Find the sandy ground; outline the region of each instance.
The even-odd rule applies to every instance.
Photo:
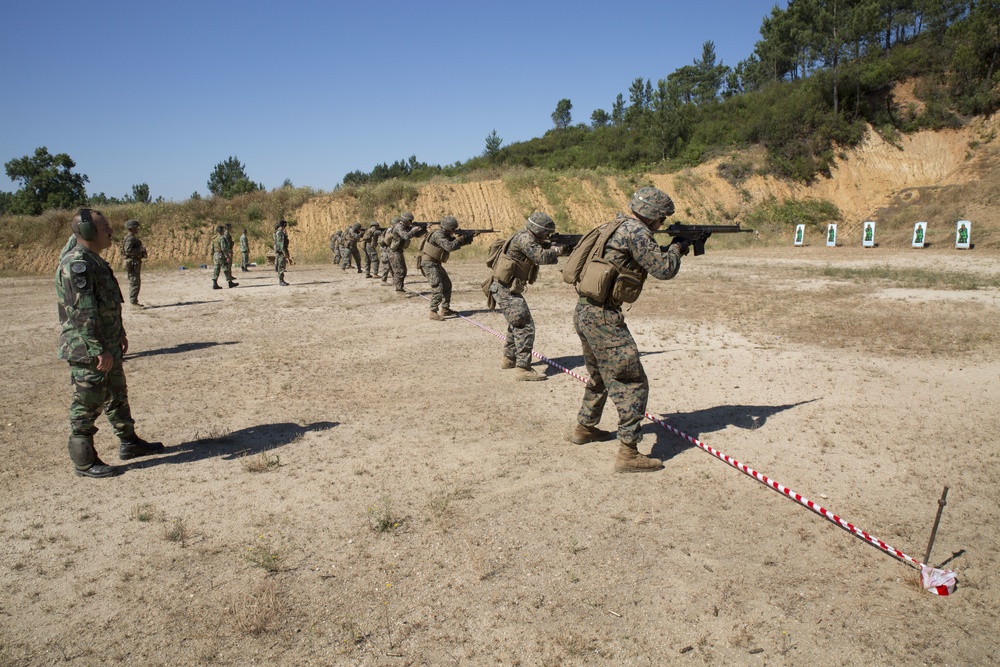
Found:
[[[913,570],[650,422],[641,448],[666,459],[665,471],[642,475],[612,474],[616,442],[574,446],[566,440],[583,392],[580,382],[551,368],[545,383],[518,383],[498,368],[501,341],[462,320],[429,321],[427,304],[326,265],[292,266],[285,289],[264,268],[238,275],[239,288],[212,292],[206,270],[147,272],[141,298],[150,308],[125,314],[132,347],[125,367],[140,434],[167,443],[164,455],[131,461],[117,479],[89,480],[73,477],[65,447],[69,388],[67,365],[55,358],[56,316],[51,278],[0,278],[4,325],[0,484],[5,508],[0,525],[0,664],[569,665],[745,664],[749,665],[994,664],[1000,661],[999,568],[1000,395],[997,290],[954,291],[857,284],[821,274],[822,267],[881,265],[1000,275],[997,255],[816,250],[721,253],[688,259],[675,281],[651,284],[627,316],[652,385],[649,408],[671,424],[810,498],[917,559],[922,559],[943,485],[951,488],[932,558],[959,572],[959,590],[945,599],[920,590]],[[572,327],[573,294],[550,266],[527,295],[538,326],[536,350],[583,374],[579,344]],[[504,330],[502,315],[483,311],[481,262],[451,263],[455,309],[487,326]],[[767,315],[783,299],[817,312],[818,328]],[[956,346],[921,347],[910,341],[958,326]],[[117,463],[116,442],[102,416],[96,446],[106,461]],[[609,405],[602,426],[613,429],[617,417]]]

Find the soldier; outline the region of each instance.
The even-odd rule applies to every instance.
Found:
[[[380,265],[378,249],[378,239],[382,231],[377,221],[372,221],[362,237],[362,249],[364,253],[364,270],[366,278],[378,277]]]
[[[121,245],[121,253],[124,258],[124,262],[129,283],[129,301],[131,306],[138,308],[145,308],[138,300],[141,283],[141,270],[142,260],[147,257],[147,252],[142,243],[136,235],[140,225],[138,221],[133,219],[126,222],[125,226],[128,232]]]
[[[351,260],[353,259],[358,273],[362,273],[358,242],[362,236],[362,228],[361,224],[356,222],[345,230],[343,240],[343,248],[341,262],[341,268],[345,273],[351,266]]]
[[[333,264],[339,266],[341,258],[342,246],[342,240],[343,232],[339,230],[331,235],[329,243],[329,246],[333,254]]]
[[[391,232],[393,227],[399,222],[400,217],[393,217],[390,222],[388,228],[382,231],[378,240],[378,244],[382,269],[380,286],[388,286],[388,277],[392,271],[391,265],[389,261],[389,247],[392,236]]]
[[[672,279],[679,270],[682,256],[688,252],[688,242],[677,238],[664,250],[658,246],[652,235],[674,211],[674,204],[667,194],[655,188],[645,187],[636,191],[629,204],[634,217],[621,214],[598,229],[597,241],[575,284],[579,297],[574,316],[574,325],[581,342],[585,364],[591,379],[585,390],[581,408],[570,440],[577,444],[606,439],[610,434],[597,428],[609,393],[619,413],[618,437],[620,444],[614,467],[615,472],[641,472],[658,470],[663,468],[662,461],[639,454],[636,446],[642,440],[641,424],[645,413],[649,387],[636,344],[624,321],[621,305],[637,300],[648,273],[661,280]],[[609,262],[612,269],[613,282],[596,278],[606,273]]]
[[[444,216],[440,222],[440,227],[429,234],[421,248],[420,265],[433,291],[430,301],[430,320],[444,320],[446,316],[456,314],[450,308],[450,301],[452,293],[452,283],[448,274],[443,265],[448,261],[450,253],[472,242],[473,236],[456,236],[455,232],[459,226],[457,219],[452,216]]]
[[[128,342],[122,320],[122,293],[109,264],[99,254],[112,245],[112,230],[104,216],[96,210],[81,209],[70,222],[77,243],[61,257],[56,275],[56,292],[61,329],[58,356],[69,363],[73,394],[69,412],[71,432],[68,441],[69,454],[77,476],[100,478],[118,474],[121,470],[102,461],[98,456],[93,443],[96,418],[104,411],[120,443],[119,458],[125,460],[162,452],[164,448],[161,442],[147,442],[135,433],[135,423],[131,414],[123,365],[123,355],[127,352]]]
[[[393,282],[396,294],[405,294],[404,283],[407,269],[403,252],[409,245],[411,239],[424,235],[427,230],[425,226],[413,227],[414,216],[409,212],[404,212],[400,217],[399,222],[391,228],[388,257],[391,270],[393,274]]]
[[[249,243],[247,235],[247,229],[244,228],[239,240],[241,255],[241,272],[248,272],[249,258]]]
[[[288,248],[289,243],[286,231],[287,223],[283,218],[275,224],[274,241],[275,265],[275,270],[278,274],[280,286],[288,286],[288,284],[284,279],[284,274],[287,263],[291,260]]]
[[[507,320],[507,336],[503,351],[502,369],[516,368],[515,379],[522,381],[536,381],[545,380],[546,376],[531,369],[531,355],[535,334],[534,322],[527,304],[522,294],[527,284],[534,283],[538,270],[538,265],[555,264],[560,254],[567,254],[568,248],[549,247],[547,238],[556,231],[554,220],[544,212],[535,212],[527,219],[525,227],[504,242],[502,253],[495,263],[493,281],[490,289],[498,306]]]
[[[229,250],[226,259],[226,263],[228,270],[228,275],[232,276],[232,268],[234,257],[234,241],[231,234],[232,224],[227,222],[225,226],[226,228],[225,235],[228,242]]]
[[[222,225],[217,225],[216,230],[218,235],[211,245],[211,252],[214,264],[212,289],[222,289],[217,283],[221,271],[225,275],[229,289],[239,285],[233,281],[230,265],[232,249],[230,242],[226,236],[226,228]]]

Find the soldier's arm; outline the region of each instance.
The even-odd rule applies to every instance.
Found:
[[[463,244],[460,237],[449,237],[441,233],[434,234],[433,240],[434,244],[446,251],[451,252],[461,248]],[[431,238],[427,241],[430,242]]]
[[[530,260],[536,264],[541,265],[556,264],[559,254],[557,250],[553,249],[543,249],[536,241],[522,237],[518,239],[518,249]]]
[[[95,291],[96,278],[92,267],[82,260],[66,263],[62,270],[61,281],[63,288],[63,299],[61,305],[64,311],[67,323],[71,325],[79,343],[85,347],[87,356],[95,358],[108,351],[117,341],[110,344],[101,337],[99,323],[99,306]]]
[[[681,262],[681,251],[677,245],[672,245],[665,251],[661,250],[648,229],[638,224],[616,231],[616,235],[623,230],[626,235],[626,242],[633,257],[649,274],[658,279],[665,280],[671,279],[678,273]]]

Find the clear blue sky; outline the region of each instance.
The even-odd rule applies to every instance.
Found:
[[[272,190],[288,178],[296,185],[331,190],[348,172],[415,155],[423,162],[448,165],[482,153],[487,135],[495,128],[506,144],[542,135],[552,124],[550,116],[560,98],[571,99],[573,122],[588,122],[594,108],[609,108],[637,76],[656,81],[701,56],[703,42],[713,40],[719,61],[733,67],[752,52],[762,20],[778,2],[771,0],[676,2],[471,2],[370,2],[242,1],[88,2],[3,0],[0,27],[0,163],[29,154],[42,145],[52,153],[68,153],[90,180],[86,192],[122,197],[137,183],[149,183],[152,196],[178,201],[207,191],[206,181],[216,164],[235,154],[251,178]],[[0,190],[17,189],[4,173],[0,173]]]

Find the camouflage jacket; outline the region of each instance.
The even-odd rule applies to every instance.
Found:
[[[507,248],[507,254],[519,262],[528,261],[535,265],[541,265],[556,264],[558,259],[558,252],[554,249],[543,249],[534,236],[527,228],[523,228],[514,234]]]
[[[370,248],[375,249],[382,231],[380,227],[369,227],[364,233],[362,237],[362,243],[365,248]]]
[[[288,254],[288,238],[286,232],[280,228],[274,232],[274,251],[276,256],[282,256],[287,258]]]
[[[357,248],[357,243],[362,236],[362,232],[358,231],[357,232],[350,228],[344,230],[342,244],[346,248]]]
[[[391,244],[389,249],[400,252],[408,247],[411,239],[422,235],[422,227],[410,226],[408,229],[401,221],[391,228],[391,236],[394,241],[395,249]]]
[[[56,275],[56,293],[59,319],[61,327],[58,350],[58,357],[67,361],[88,363],[104,352],[111,353],[117,360],[122,358],[121,342],[125,337],[121,306],[123,299],[119,285],[109,264],[97,254],[78,244],[61,257]]]
[[[218,255],[226,256],[231,253],[232,247],[230,242],[225,235],[220,235],[212,242],[210,251],[213,256]]]
[[[233,250],[234,244],[233,239],[230,232],[228,230],[223,234],[227,242],[227,249],[225,252],[226,255],[231,255]]]
[[[121,245],[121,254],[126,260],[135,261],[140,261],[148,255],[140,239],[130,232],[124,238]]]
[[[635,271],[643,271],[658,279],[665,280],[673,278],[680,268],[680,256],[676,253],[663,251],[656,242],[651,231],[640,220],[618,213],[615,220],[623,223],[618,227],[605,244],[604,258],[619,266]]]
[[[239,239],[240,247],[241,252],[249,252],[249,242],[246,234],[242,234]]]

